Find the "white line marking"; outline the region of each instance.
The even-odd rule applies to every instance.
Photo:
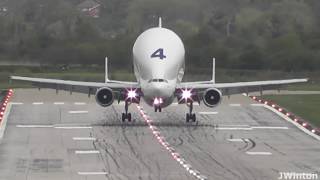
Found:
[[[44,103],[42,102],[34,102],[31,104],[36,105],[42,105]]]
[[[62,102],[54,102],[54,105],[64,105],[66,103]]]
[[[272,155],[272,153],[270,152],[255,152],[247,151],[246,154],[251,155]]]
[[[81,114],[88,113],[88,111],[69,111],[70,114]]]
[[[66,126],[62,127],[55,127],[53,128],[60,129],[91,129],[93,128],[89,126],[85,127],[87,126],[75,126],[73,127],[69,126]]]
[[[233,125],[223,124],[218,125],[221,127],[225,127],[223,126],[228,127],[248,127],[248,128],[251,126],[247,125]]]
[[[16,125],[16,127],[21,128],[51,128],[55,126],[50,125]]]
[[[228,104],[233,107],[237,107],[241,106],[241,104]]]
[[[260,107],[265,105],[263,104],[251,104],[251,106],[259,106]]]
[[[243,128],[239,127],[217,127],[214,129],[221,130],[254,130],[250,127],[246,128],[244,126]]]
[[[233,142],[247,142],[249,140],[247,139],[227,139],[228,141]]]
[[[106,172],[78,172],[78,175],[108,175],[108,173]]]
[[[96,150],[77,150],[76,149],[75,154],[100,154],[100,151]]]
[[[95,141],[96,139],[97,138],[89,137],[73,137],[73,140],[78,141]]]
[[[311,132],[298,123],[292,120],[287,116],[283,114],[275,109],[266,105],[264,105],[264,107],[272,111],[287,121],[293,124],[301,130],[307,134],[313,137],[318,140],[320,140],[320,136],[317,135]]]
[[[218,112],[198,112],[199,114],[210,115],[214,114],[218,114]]]
[[[22,105],[24,103],[20,102],[11,102],[12,105]]]
[[[255,129],[285,129],[286,130],[290,128],[286,127],[278,127],[264,126],[253,126],[250,128]]]
[[[75,102],[74,105],[86,105],[86,103],[84,102]]]
[[[233,142],[243,142],[243,140],[241,139],[227,139],[228,141]]]

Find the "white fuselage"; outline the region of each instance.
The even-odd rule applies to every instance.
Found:
[[[140,85],[144,100],[150,105],[152,106],[155,98],[161,98],[163,101],[160,106],[165,107],[171,104],[174,98],[177,83],[180,83],[184,74],[185,60],[185,51],[183,43],[177,34],[170,30],[165,28],[158,27],[156,28],[152,28],[147,30],[140,35],[135,42],[133,48],[133,56],[134,72],[137,80]]]

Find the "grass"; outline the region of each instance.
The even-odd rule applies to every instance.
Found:
[[[320,91],[320,83],[304,83],[302,84],[289,85],[286,89],[288,90],[295,91],[303,90],[306,91]]]
[[[320,105],[320,95],[266,95],[262,98],[269,100],[270,100],[285,108],[308,121],[312,124],[318,127],[320,127],[320,113],[319,109]]]

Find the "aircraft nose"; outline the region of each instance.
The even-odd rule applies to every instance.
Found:
[[[163,81],[156,79],[158,80],[149,81],[149,85],[148,87],[150,95],[157,97],[167,98],[172,96],[173,93],[175,88],[170,86],[170,85],[167,81],[163,80]]]

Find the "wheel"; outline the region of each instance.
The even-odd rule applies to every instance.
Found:
[[[159,106],[159,112],[163,111],[162,110],[161,106],[160,108]]]
[[[129,122],[131,122],[131,112],[130,114],[129,112],[127,117]]]
[[[157,106],[155,106],[154,109],[155,112],[157,112]]]
[[[191,118],[193,122],[196,122],[196,117],[195,113],[191,115],[193,116]]]
[[[125,122],[126,117],[125,113],[122,113],[122,122]]]
[[[186,117],[186,122],[188,123],[190,119],[190,116],[187,112]]]

